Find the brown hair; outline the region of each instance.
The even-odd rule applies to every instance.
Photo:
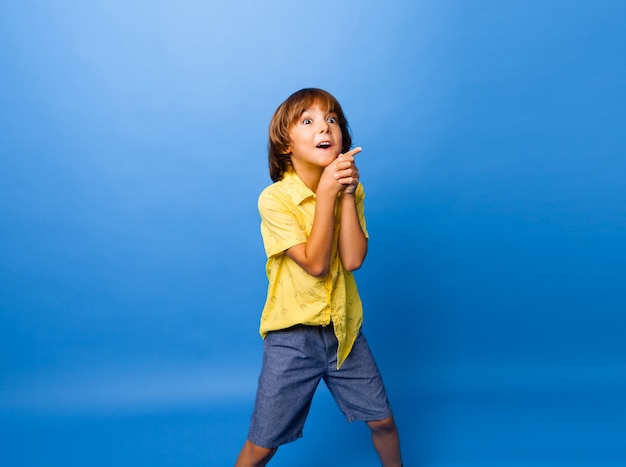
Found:
[[[270,176],[274,182],[281,180],[285,172],[292,168],[291,157],[287,152],[290,145],[289,131],[303,112],[317,102],[323,110],[329,112],[334,112],[337,116],[342,135],[342,153],[348,152],[352,144],[352,140],[347,120],[337,99],[325,90],[314,88],[305,88],[290,95],[276,110],[271,120],[269,128],[268,157]]]

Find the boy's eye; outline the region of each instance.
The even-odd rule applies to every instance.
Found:
[[[337,117],[331,116],[332,117],[328,117],[327,120],[328,123],[336,124],[338,120]]]
[[[307,125],[312,123],[312,119],[308,118],[304,118],[302,121],[303,124]]]

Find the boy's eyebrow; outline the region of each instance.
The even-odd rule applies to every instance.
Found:
[[[337,112],[334,110],[323,110],[323,112],[329,114],[333,114],[337,115]],[[310,108],[303,109],[300,114],[301,115],[307,112],[313,111],[312,110],[312,108],[308,107]]]

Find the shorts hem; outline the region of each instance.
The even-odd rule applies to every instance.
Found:
[[[381,416],[378,414],[373,415],[369,416],[362,416],[350,417],[346,416],[346,419],[348,423],[352,423],[358,421],[369,422],[374,421],[378,421],[383,420],[387,418],[393,414],[393,411],[389,410],[386,414],[386,415]]]
[[[281,440],[273,442],[267,442],[259,440],[255,440],[252,436],[248,436],[248,441],[260,447],[270,449],[274,449],[286,444],[294,442],[303,437],[303,433],[300,433],[294,437],[285,438]]]

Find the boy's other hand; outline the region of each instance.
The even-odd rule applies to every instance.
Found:
[[[342,185],[342,191],[347,194],[354,194],[359,183],[360,174],[354,162],[355,160],[354,156],[363,150],[360,146],[349,151],[344,154],[340,154],[334,162],[334,174],[335,179]]]

